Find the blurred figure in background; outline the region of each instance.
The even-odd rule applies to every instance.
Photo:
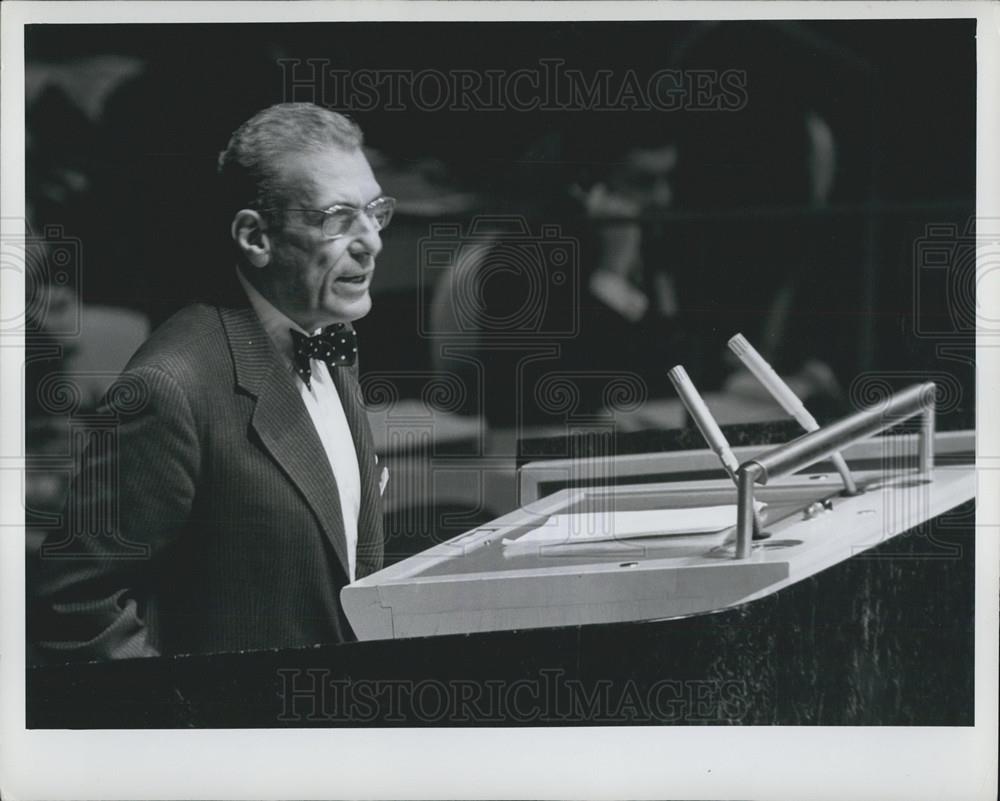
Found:
[[[844,72],[829,69],[831,54],[815,42],[802,38],[793,27],[763,22],[734,27],[705,22],[694,29],[673,53],[672,66],[684,71],[740,72],[745,75],[746,103],[730,111],[689,111],[678,116],[677,137],[679,156],[676,183],[678,208],[691,215],[691,221],[677,230],[678,287],[687,339],[684,360],[699,386],[718,389],[732,375],[743,388],[747,377],[728,353],[724,342],[740,330],[783,375],[800,374],[802,391],[835,410],[844,401],[833,368],[847,369],[855,352],[844,344],[854,339],[856,286],[861,265],[837,263],[838,244],[845,239],[843,222],[818,214],[830,201],[843,172],[834,131],[828,120],[847,90],[843,85],[829,85],[830,77]]]
[[[656,138],[620,147],[620,155],[600,166],[595,180],[585,188],[577,183],[570,186],[570,193],[580,204],[588,225],[582,256],[583,273],[582,328],[577,358],[606,369],[633,371],[645,377],[655,394],[665,388],[657,380],[677,346],[677,318],[679,310],[669,239],[669,222],[663,218],[672,208],[675,194],[674,175],[678,160],[677,146],[663,134]]]
[[[468,408],[482,410],[491,426],[545,425],[573,415],[599,412],[606,403],[605,385],[612,375],[636,375],[654,393],[668,390],[662,365],[676,346],[678,302],[671,272],[668,225],[660,216],[671,209],[678,150],[659,124],[637,133],[637,126],[629,126],[628,133],[591,137],[585,144],[566,134],[549,134],[534,142],[513,163],[500,194],[477,206],[494,212],[476,217],[467,225],[454,225],[454,245],[446,265],[437,270],[429,316],[433,329],[431,357],[438,368],[469,375],[468,384],[482,383],[481,394]],[[563,373],[579,395],[565,411],[550,411],[534,393],[546,376]],[[572,262],[558,262],[562,243],[566,243]],[[538,320],[526,312],[538,305]]]

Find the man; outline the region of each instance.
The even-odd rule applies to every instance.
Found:
[[[218,164],[236,256],[229,297],[188,307],[166,322],[136,353],[105,401],[116,422],[109,436],[90,445],[70,492],[62,529],[51,534],[41,551],[37,579],[39,602],[30,624],[38,647],[58,659],[96,659],[305,646],[353,638],[338,599],[343,585],[381,568],[383,551],[379,469],[358,389],[354,321],[369,313],[371,276],[395,202],[384,196],[362,151],[362,132],[348,118],[309,104],[280,104],[258,113],[235,132]],[[208,265],[209,269],[233,270],[233,265]]]

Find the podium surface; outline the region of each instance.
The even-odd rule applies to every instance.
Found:
[[[928,474],[915,472],[909,454],[916,454],[917,438],[913,435],[885,436],[862,442],[845,452],[861,493],[844,497],[840,476],[823,463],[758,489],[766,538],[755,542],[749,559],[736,559],[736,488],[726,479],[642,482],[644,476],[685,475],[695,466],[710,465],[713,455],[708,450],[645,455],[638,468],[622,465],[613,457],[598,460],[598,466],[578,463],[526,465],[521,471],[540,474],[521,482],[530,497],[545,480],[551,485],[562,469],[569,484],[575,474],[595,479],[595,466],[624,482],[565,488],[529,502],[513,512],[347,586],[342,592],[342,603],[359,640],[369,640],[665,619],[715,612],[769,595],[898,536],[974,498],[976,485],[973,432],[949,432],[936,436],[938,462]],[[669,528],[672,520],[701,507],[731,506],[732,524],[709,532],[635,536],[616,535],[619,513],[646,512]],[[572,516],[581,536],[560,541],[536,536],[561,516]]]

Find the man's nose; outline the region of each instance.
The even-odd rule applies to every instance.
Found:
[[[356,231],[349,247],[352,256],[377,256],[382,249],[382,245],[379,226],[372,218],[365,214],[359,214],[356,223]]]

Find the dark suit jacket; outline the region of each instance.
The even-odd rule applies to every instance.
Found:
[[[89,444],[70,491],[62,528],[48,536],[37,564],[37,597],[29,619],[29,635],[45,655],[68,660],[303,646],[344,641],[353,637],[338,600],[347,579],[348,563],[338,491],[329,461],[292,378],[245,298],[225,305],[199,304],[182,310],[160,327],[135,355],[105,399],[104,420],[87,429]],[[374,463],[359,454],[363,506],[358,534],[357,577],[381,568],[383,552],[380,503]],[[372,437],[366,424],[353,437]],[[349,380],[357,388],[356,365]]]

